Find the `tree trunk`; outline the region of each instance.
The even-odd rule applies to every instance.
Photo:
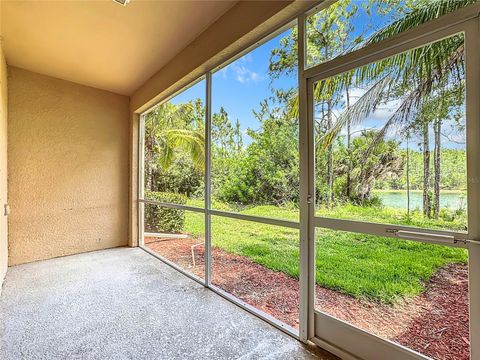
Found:
[[[423,125],[423,212],[424,216],[429,218],[431,214],[430,201],[430,195],[429,191],[430,191],[429,185],[430,179],[430,160],[429,141],[428,124],[426,121]]]
[[[148,164],[149,163],[145,162],[145,184],[145,190],[150,191],[152,191],[152,178],[153,180],[152,172],[153,172],[151,168]]]
[[[406,164],[406,181],[407,201],[407,216],[410,216],[410,166],[409,161],[410,163],[409,144],[409,135],[407,135]]]
[[[433,218],[438,219],[440,207],[440,187],[441,153],[441,121],[437,118],[434,123],[434,139],[435,143],[434,148],[434,188],[433,211]]]
[[[346,189],[346,195],[347,199],[350,199],[351,193],[351,176],[350,172],[352,167],[351,160],[350,148],[351,144],[351,124],[350,117],[347,122],[347,168]],[[346,90],[346,111],[348,110],[350,106],[350,101],[349,88],[347,85]]]
[[[327,151],[327,182],[328,186],[327,203],[330,207],[333,203],[334,198],[333,193],[333,181],[334,183],[333,174],[333,142],[329,144]],[[327,103],[327,131],[332,128],[332,107],[330,99]]]
[[[153,148],[151,140],[147,137],[145,141],[144,150],[145,150],[144,157],[144,175],[143,173],[144,179],[144,186],[146,191],[153,191],[152,186],[153,188],[153,170],[151,165],[152,161],[152,157],[151,155],[153,152],[152,148]]]
[[[334,198],[333,193],[333,141],[328,147],[327,152],[328,150],[327,159],[327,182],[328,186],[327,203],[330,207],[333,203]],[[327,103],[327,131],[331,129],[332,125],[332,100],[330,97]],[[325,45],[325,54],[328,59],[329,56],[329,47]]]
[[[323,205],[327,205],[328,195],[323,193],[323,181],[328,181],[327,177],[328,171],[323,167],[323,161],[325,158],[325,149],[320,150],[318,147],[318,143],[320,140],[324,130],[325,125],[324,122],[327,115],[326,106],[325,102],[321,102],[321,121],[315,124],[315,155],[316,159],[315,174],[317,178],[322,180],[322,186],[318,187],[322,191],[316,192],[316,197],[317,203]],[[318,164],[322,164],[320,168]]]

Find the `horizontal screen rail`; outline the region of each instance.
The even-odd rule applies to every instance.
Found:
[[[152,200],[142,199],[137,200],[141,203],[160,206],[164,207],[177,209],[196,212],[205,213],[205,209],[203,208],[195,207],[186,205],[164,202]]]
[[[468,239],[468,233],[460,233],[442,230],[422,229],[408,226],[380,224],[360,221],[319,217],[315,217],[314,221],[315,227],[341,231],[362,233],[379,236],[390,237],[405,240],[433,243],[455,247],[467,248],[469,244],[480,244],[480,241]]]
[[[315,324],[315,337],[323,342],[330,344],[335,344],[334,350],[339,349],[340,353],[347,352],[346,359],[370,359],[374,358],[378,359],[415,360],[429,360],[430,358],[412,349],[384,338],[375,335],[367,331],[348,322],[321,311],[314,310]],[[353,351],[357,356],[349,356],[348,351]]]
[[[296,229],[300,228],[299,222],[295,221],[286,220],[257,216],[225,211],[215,210],[205,210],[204,208],[200,208],[196,207],[179,204],[170,203],[152,200],[138,199],[139,203],[154,205],[182,210],[197,212],[202,213],[206,213],[211,215],[224,217],[247,221],[261,223],[270,225],[279,226]]]
[[[212,215],[232,218],[242,220],[261,223],[291,228],[297,229],[301,228],[299,222],[263,217],[259,216],[247,215],[239,213],[230,212],[215,210],[209,210],[208,213]]]

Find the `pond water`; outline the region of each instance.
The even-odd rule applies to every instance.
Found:
[[[407,207],[407,198],[406,191],[378,191],[374,193],[381,199],[383,206],[388,207],[406,209]],[[447,208],[454,210],[462,208],[465,209],[467,204],[466,193],[459,191],[458,192],[451,191],[440,193],[440,207]],[[418,209],[421,210],[423,206],[422,193],[421,191],[410,191],[410,210]]]

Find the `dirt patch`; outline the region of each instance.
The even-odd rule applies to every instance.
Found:
[[[468,271],[465,265],[453,264],[442,269],[432,278],[423,294],[410,301],[400,302],[392,306],[369,301],[360,300],[338,292],[317,286],[316,290],[317,298],[316,308],[330,315],[348,322],[377,335],[394,341],[435,359],[469,360],[468,297]],[[273,271],[255,263],[245,257],[212,248],[212,283],[262,311],[293,327],[298,328],[299,318],[299,281],[283,273]],[[204,248],[199,239],[186,238],[178,239],[145,237],[145,245],[159,254],[199,277],[204,278]]]

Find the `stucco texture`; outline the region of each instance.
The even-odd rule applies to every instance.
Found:
[[[128,184],[129,162],[129,101],[127,97],[53,78],[9,66],[8,71],[8,169],[9,173],[8,192],[11,213],[9,217],[9,265],[14,265],[44,259],[101,249],[128,245]]]
[[[2,48],[2,44],[0,42],[0,293],[1,291],[1,285],[7,270],[8,260],[8,228],[7,219],[2,208],[7,201],[7,66]]]

